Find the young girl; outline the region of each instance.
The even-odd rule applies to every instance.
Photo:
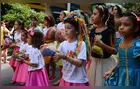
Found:
[[[38,31],[34,31],[34,33],[30,33],[30,35],[28,35],[28,42],[30,46],[31,44],[31,46],[27,52],[28,55],[29,53],[29,60],[31,61],[23,60],[25,59],[21,60],[28,65],[29,65],[28,68],[29,73],[27,77],[26,84],[25,86],[50,86],[50,81],[49,83],[48,75],[45,69],[45,65],[43,57],[40,51],[40,47],[44,42],[43,38],[43,34],[42,33]]]
[[[64,33],[65,29],[64,18],[68,16],[69,12],[67,11],[62,11],[59,16],[60,21],[61,21],[57,26],[57,31],[56,36],[59,32],[60,33],[59,37],[61,34],[62,38],[62,39],[59,40],[61,41],[57,41],[57,49],[62,41],[63,43],[63,37],[65,39]],[[62,60],[59,61],[55,64],[58,66],[59,66],[60,77],[62,77],[62,66],[63,68]],[[53,84],[56,85],[54,86],[59,85],[59,81],[61,80],[59,80]],[[56,39],[57,39],[57,38],[56,37]]]
[[[92,47],[93,52],[92,53],[92,58],[88,64],[87,65],[87,74],[89,81],[92,86],[103,86],[104,82],[103,77],[103,73],[106,71],[115,64],[115,60],[112,59],[111,56],[114,52],[115,55],[116,51],[114,47],[113,49],[113,44],[114,38],[113,29],[111,29],[110,25],[108,25],[110,18],[107,8],[103,7],[105,6],[99,5],[97,6],[96,7],[93,12],[92,19],[93,24],[96,24],[96,28],[91,31],[90,36],[90,40]]]
[[[78,38],[78,34],[80,34],[82,30],[81,31],[80,27],[82,28],[80,24],[79,24],[80,22],[75,20],[75,18],[76,16],[79,20],[79,15],[75,14],[72,14],[64,21],[65,25],[65,33],[67,40],[61,43],[58,49],[61,52],[57,52],[54,56],[54,60],[55,58],[57,62],[58,60],[62,59],[63,65],[63,71],[62,69],[63,73],[62,78],[61,78],[59,86],[89,86],[89,85],[85,69],[85,65],[84,64],[87,59],[86,50],[86,46],[85,42]],[[84,26],[83,23],[82,26]],[[84,22],[83,19],[82,21]]]
[[[53,17],[49,15],[44,17],[44,22],[45,28],[43,29],[44,33],[45,43],[47,43],[47,48],[49,48],[53,50],[56,50],[55,33],[55,29],[54,28],[55,22]],[[51,80],[55,79],[56,78],[55,73],[56,66],[55,62],[52,62],[54,61],[49,58],[43,58],[45,59],[45,63],[48,74],[50,77],[49,78]],[[52,75],[50,76],[49,67],[51,64],[52,70]]]
[[[105,84],[107,86],[140,86],[140,39],[138,39],[140,31],[139,23],[134,15],[130,13],[125,13],[121,20],[121,24],[119,28],[119,32],[123,37],[118,40],[116,44],[116,49],[118,52],[119,56],[119,60],[118,64],[117,64],[107,72],[105,72],[104,77],[106,79]],[[113,73],[113,74],[111,77],[110,75]]]
[[[16,68],[16,69],[12,78],[12,82],[14,83],[15,82],[20,83],[20,85],[25,85],[28,73],[28,65],[24,63],[20,63],[20,61],[18,61],[19,63]],[[26,54],[26,53],[28,50],[29,45],[28,45],[27,41],[28,33],[26,30],[23,30],[21,36],[21,40],[25,43],[21,44],[19,51],[20,52],[22,52]],[[23,60],[28,60],[28,58],[27,58]]]
[[[38,26],[38,18],[34,16],[32,18],[31,28],[27,31],[30,31],[28,32],[36,30],[42,32],[43,34],[43,30]]]
[[[13,54],[19,51],[20,46],[23,42],[21,39],[21,34],[23,29],[24,31],[24,23],[22,21],[18,20],[14,22],[16,23],[15,24],[14,27],[16,31],[15,30],[14,37],[15,43],[14,43],[11,45],[9,46],[12,48],[14,48]],[[15,59],[11,58],[9,63],[10,65],[13,69],[15,71],[17,64],[18,63]]]

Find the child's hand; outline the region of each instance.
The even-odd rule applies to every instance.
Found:
[[[10,46],[10,48],[12,48],[16,46],[15,42],[14,44],[13,42]]]
[[[107,71],[109,72],[105,72],[103,77],[105,80],[109,78],[111,76],[112,72],[113,71]]]
[[[21,63],[22,64],[24,60],[24,58],[20,57],[18,57],[17,61]]]
[[[100,39],[95,36],[94,41],[94,45],[96,45],[100,47],[101,47],[101,46],[103,43]]]
[[[63,58],[63,54],[61,52],[57,51],[56,52],[53,57],[54,61],[57,62],[61,59]]]

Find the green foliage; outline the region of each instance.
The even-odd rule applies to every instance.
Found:
[[[128,10],[126,11],[133,11],[139,14],[140,14],[140,3],[124,3],[123,6],[124,7]]]
[[[23,21],[24,21],[25,27],[28,27],[26,28],[30,27],[31,21],[31,16],[37,16],[39,20],[39,23],[43,23],[43,21],[45,14],[42,12],[36,12],[33,8],[32,10],[29,6],[22,4],[17,3],[13,4],[8,4],[12,6],[12,9],[8,10],[6,15],[3,16],[4,20],[10,21],[14,21],[19,19]]]

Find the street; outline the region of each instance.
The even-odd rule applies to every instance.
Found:
[[[14,84],[12,84],[10,83],[13,75],[13,71],[9,64],[10,63],[3,64],[5,63],[1,63],[1,81],[0,85],[3,86],[20,86],[20,85],[16,83]],[[56,67],[56,79],[55,79],[51,81],[50,82],[52,86],[54,82],[55,83],[60,77],[60,75],[58,67]],[[8,62],[9,60],[10,56],[9,58],[8,56]],[[49,70],[51,71],[51,69]],[[50,72],[50,73],[51,73],[52,72]]]

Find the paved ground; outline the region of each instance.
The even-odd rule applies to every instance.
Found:
[[[1,67],[1,77],[0,82],[1,80],[0,85],[3,86],[20,86],[20,85],[16,83],[17,84],[10,84],[12,78],[13,72],[13,71],[9,64],[8,63],[4,64],[2,62]],[[55,82],[60,78],[60,74],[57,66],[56,71],[56,76],[57,78],[49,82],[51,82],[51,85]],[[11,57],[8,57],[8,61],[9,59]]]

